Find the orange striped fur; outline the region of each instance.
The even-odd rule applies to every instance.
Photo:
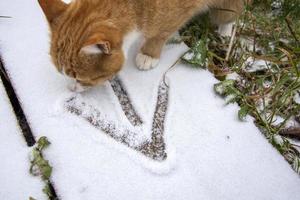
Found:
[[[145,69],[151,68],[154,62],[160,58],[161,54],[161,50],[167,39],[194,15],[207,10],[210,10],[212,21],[217,24],[233,21],[243,8],[243,0],[75,0],[69,4],[64,3],[60,0],[39,0],[40,5],[46,16],[50,26],[51,32],[51,48],[50,53],[53,61],[58,70],[75,79],[79,83],[84,86],[91,86],[102,83],[116,74],[122,67],[124,60],[124,54],[122,48],[124,36],[134,30],[138,30],[143,34],[145,41],[141,48],[141,52],[137,58],[137,65],[152,65],[150,66],[139,66],[140,68]],[[222,8],[236,11],[234,12],[222,11],[214,8]]]

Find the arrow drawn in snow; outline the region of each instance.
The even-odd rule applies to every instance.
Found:
[[[137,113],[132,104],[126,91],[123,86],[121,80],[117,77],[110,81],[112,89],[113,89],[115,94],[118,98],[123,111],[124,111],[124,113],[127,118],[133,126],[139,126],[143,124],[143,123],[140,117]]]
[[[106,134],[115,140],[135,150],[152,159],[157,161],[161,161],[166,160],[167,157],[165,141],[164,140],[164,126],[168,104],[168,94],[169,88],[165,82],[161,80],[158,90],[158,95],[157,99],[156,108],[153,116],[151,140],[143,140],[142,133],[138,131],[134,130],[129,130],[123,127],[118,126],[114,123],[108,121],[104,118],[99,110],[90,105],[88,105],[84,102],[79,100],[75,97],[73,97],[66,101],[65,107],[66,107],[68,111],[74,114],[83,118],[96,128],[102,130]],[[115,94],[118,98],[123,111],[129,121],[134,127],[140,127],[143,123],[140,116],[139,116],[131,103],[130,99],[120,79],[116,77],[116,78],[111,81],[111,85],[113,89]]]
[[[155,160],[165,160],[167,157],[166,150],[166,146],[164,140],[164,126],[168,104],[168,97],[169,87],[162,81],[158,89],[158,95],[155,112],[154,113],[152,127],[152,131],[151,142],[146,143],[141,149],[141,152],[149,157],[150,157]]]

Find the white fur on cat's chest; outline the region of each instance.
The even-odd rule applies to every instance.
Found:
[[[126,34],[123,39],[123,44],[122,48],[125,55],[126,60],[128,58],[128,54],[131,46],[136,42],[141,42],[142,38],[143,40],[143,35],[141,31],[139,31],[136,29],[134,29],[134,30]]]

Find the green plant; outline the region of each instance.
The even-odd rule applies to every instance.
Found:
[[[226,98],[227,103],[237,103],[241,107],[238,113],[240,120],[244,120],[248,114],[255,118],[255,123],[266,137],[278,150],[292,166],[294,170],[300,174],[300,161],[299,146],[293,142],[290,137],[289,131],[293,130],[293,136],[300,138],[300,129],[290,129],[288,122],[293,121],[297,124],[297,116],[300,115],[300,101],[298,100],[300,91],[300,44],[299,40],[300,36],[300,0],[267,0],[265,1],[255,1],[251,7],[250,4],[237,22],[234,29],[234,37],[230,38],[221,36],[216,33],[213,26],[209,22],[207,16],[194,19],[190,24],[181,31],[182,35],[187,38],[186,42],[191,48],[187,57],[191,59],[186,61],[194,66],[203,68],[205,61],[208,68],[221,82],[214,86],[215,92]],[[225,76],[234,72],[238,78],[228,80]],[[207,47],[207,49],[202,51],[203,47]]]
[[[50,143],[46,137],[41,137],[35,146],[32,151],[32,156],[30,170],[30,174],[31,174],[35,176],[40,176],[41,178],[45,184],[43,191],[47,196],[49,200],[57,199],[56,198],[54,193],[53,195],[53,192],[50,179],[51,177],[52,172],[52,168],[48,160],[44,159],[43,152],[50,144]],[[33,199],[32,197],[29,198]]]

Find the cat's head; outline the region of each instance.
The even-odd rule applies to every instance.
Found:
[[[92,86],[103,83],[105,81],[113,77],[122,67],[124,60],[124,56],[122,50],[122,40],[120,31],[109,20],[109,12],[102,14],[101,16],[95,11],[93,3],[88,4],[84,4],[80,1],[76,1],[73,3],[67,4],[59,0],[39,0],[39,3],[49,23],[51,34],[51,47],[50,52],[53,62],[58,70],[60,72],[74,79],[83,86]]]

